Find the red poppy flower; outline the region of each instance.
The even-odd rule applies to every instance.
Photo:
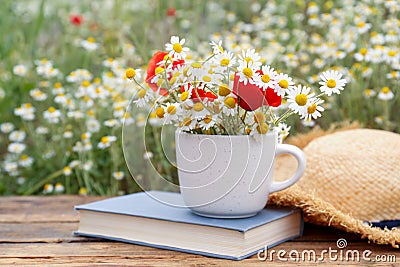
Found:
[[[197,89],[195,92],[194,88],[192,92],[191,98],[194,102],[198,102],[200,101],[199,98],[203,101],[206,99],[207,99],[212,102],[213,101],[217,98],[217,96],[211,92],[206,92],[202,89]],[[197,95],[196,93],[197,90]]]
[[[171,7],[172,8],[168,8],[167,11],[167,16],[170,17],[174,17],[176,14],[176,9]]]
[[[80,15],[71,15],[70,18],[70,23],[76,26],[80,26],[83,22],[83,17]]]
[[[265,91],[253,84],[248,83],[246,86],[243,82],[239,82],[239,77],[236,73],[235,75],[233,89],[233,93],[239,97],[239,106],[244,109],[248,111],[252,111],[257,109],[263,105],[267,105],[275,107],[279,106],[281,103],[281,97],[277,95],[273,89],[269,88]],[[258,71],[261,75],[262,75],[262,71]]]
[[[164,58],[168,53],[169,52],[158,51],[156,52],[155,52],[153,56],[150,60],[148,64],[147,71],[146,82],[152,90],[156,92],[158,89],[158,88],[157,84],[153,83],[151,83],[152,78],[155,76],[155,70],[158,66],[157,64],[164,59]],[[167,95],[168,93],[166,89],[165,88],[161,88],[160,90],[160,94],[163,95]]]

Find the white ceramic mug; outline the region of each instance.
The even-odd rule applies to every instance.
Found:
[[[204,216],[218,218],[241,218],[253,216],[263,209],[270,193],[282,190],[294,184],[303,175],[306,165],[305,154],[298,148],[291,145],[277,144],[277,133],[269,133],[257,138],[247,135],[235,136],[190,134],[177,131],[175,135],[176,141],[176,155],[181,194],[187,207],[197,214]],[[291,154],[298,160],[298,166],[296,172],[290,179],[283,181],[273,181],[273,166],[275,157],[280,154]]]

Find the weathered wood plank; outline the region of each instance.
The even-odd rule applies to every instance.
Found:
[[[73,206],[102,199],[105,197],[96,197],[74,196],[64,195],[62,196],[48,196],[16,197],[0,197],[0,222],[13,222],[17,223],[26,222],[76,222],[79,218],[77,212],[73,211]]]
[[[158,262],[160,266],[166,265],[171,266],[175,264],[193,265],[201,263],[205,266],[231,266],[236,262],[222,260],[190,254],[165,250],[157,249],[141,246],[112,242],[89,242],[87,243],[70,243],[50,244],[46,243],[38,244],[0,244],[0,264],[22,263],[26,264],[37,263],[45,264],[58,263],[72,263],[117,262],[129,260],[130,264],[157,265]],[[301,254],[303,250],[307,250],[314,249],[318,257],[321,253],[321,251],[329,248],[338,249],[335,243],[329,242],[287,242],[274,248],[275,251],[284,250],[286,251],[285,259],[289,260],[288,255],[291,250],[296,250]],[[351,243],[343,250],[344,254],[348,250],[358,250],[360,254],[368,248],[373,253],[369,256],[372,260],[376,255],[395,255],[398,262],[400,259],[400,253],[396,250],[388,246],[375,246],[369,244]],[[261,263],[256,255],[239,263],[242,266]],[[320,262],[348,265],[357,262],[347,261],[330,261],[329,255],[325,255],[325,259]],[[299,262],[283,261],[279,260],[275,254],[272,261],[279,263],[288,263],[299,264]],[[387,266],[389,263],[381,264],[374,262],[367,262],[360,260],[364,265],[367,263],[377,266]],[[304,263],[315,264],[315,262],[306,260]],[[268,257],[264,263],[266,264],[270,261]],[[338,251],[335,255],[340,255]]]

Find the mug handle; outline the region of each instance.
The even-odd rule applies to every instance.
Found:
[[[278,144],[276,149],[275,156],[282,154],[289,154],[293,155],[296,159],[298,163],[298,166],[296,172],[291,178],[284,181],[272,181],[272,183],[270,189],[270,193],[278,191],[280,191],[289,187],[298,181],[304,173],[306,166],[306,159],[305,155],[302,150],[295,146],[286,144]]]

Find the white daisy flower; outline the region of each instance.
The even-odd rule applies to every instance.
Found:
[[[205,130],[209,130],[211,128],[216,124],[217,120],[218,119],[214,116],[210,114],[208,114],[198,122],[199,125],[201,129]]]
[[[257,69],[255,67],[252,62],[249,62],[249,63],[243,60],[244,61],[240,61],[237,75],[239,75],[239,82],[243,82],[244,85],[247,85],[248,83],[253,84],[255,83],[254,79],[255,75]]]
[[[314,127],[315,125],[315,120],[309,119],[305,119],[301,121],[302,125],[306,127]]]
[[[153,100],[152,91],[150,93],[150,90],[140,89],[137,94],[138,99],[132,102],[135,103],[136,103],[137,107],[143,107],[147,105],[149,101]]]
[[[375,96],[376,94],[376,92],[374,90],[370,89],[365,89],[363,93],[363,94],[366,98],[370,98]]]
[[[193,80],[200,80],[204,73],[207,73],[206,69],[205,69],[201,63],[197,62],[192,62],[194,63],[191,63],[187,72],[187,75],[193,78],[191,79]]]
[[[185,116],[182,117],[184,118],[180,119],[178,126],[182,131],[188,132],[196,128],[197,126],[197,120],[192,117],[191,114],[189,114]]]
[[[45,184],[43,188],[43,193],[45,194],[49,194],[53,192],[54,188],[53,184]]]
[[[254,69],[255,68],[257,70],[261,67],[262,63],[261,62],[261,58],[259,54],[254,50],[256,49],[249,49],[245,50],[242,50],[242,54],[239,56],[242,61],[244,61],[249,64],[251,63]]]
[[[342,74],[336,71],[332,70],[331,71],[327,71],[322,73],[319,77],[323,80],[318,84],[322,85],[320,87],[321,92],[325,93],[327,96],[331,96],[333,92],[334,93],[340,94],[340,90],[343,90],[347,82],[346,79],[341,79],[342,75]]]
[[[86,125],[87,128],[89,132],[94,133],[99,132],[101,127],[101,125],[99,121],[95,119],[91,118],[87,120]]]
[[[192,117],[195,119],[203,119],[206,115],[210,114],[206,107],[207,103],[208,102],[204,102],[200,101],[193,104],[192,113]]]
[[[31,90],[30,91],[30,96],[36,101],[43,101],[47,99],[47,94],[40,90],[36,88]]]
[[[19,154],[23,152],[26,148],[26,145],[22,143],[10,143],[8,146],[8,152],[13,153]]]
[[[315,101],[310,103],[307,107],[307,113],[302,115],[301,119],[304,119],[309,120],[314,119],[314,120],[323,115],[320,113],[324,111],[324,109],[320,104],[324,103],[324,100],[320,99],[318,99]]]
[[[165,110],[164,117],[164,123],[169,124],[175,123],[178,119],[179,104],[177,103],[168,103],[166,107],[163,109]]]
[[[15,126],[11,123],[9,122],[5,122],[1,124],[0,125],[0,131],[6,134],[9,133],[14,130]]]
[[[102,140],[98,143],[98,148],[103,149],[110,147],[112,143],[116,141],[117,140],[116,136],[104,136],[100,139]]]
[[[21,65],[17,65],[13,67],[13,73],[18,76],[22,77],[26,76],[28,70],[26,66],[19,64]]]
[[[275,130],[278,134],[278,142],[281,143],[282,143],[284,139],[288,136],[290,132],[291,126],[289,126],[285,123],[280,122],[275,128]]]
[[[224,50],[222,46],[222,40],[220,40],[220,42],[219,40],[217,44],[215,41],[212,41],[208,44],[210,44],[213,50],[213,54],[217,55],[225,52],[224,51]]]
[[[267,88],[270,88],[275,89],[277,82],[276,77],[277,79],[278,74],[277,73],[274,69],[267,65],[266,66],[262,66],[261,71],[262,71],[262,75],[260,74],[261,75],[256,74],[254,78],[255,84],[256,85],[261,88],[262,88],[264,92]]]
[[[231,67],[235,65],[236,63],[236,59],[233,53],[228,51],[224,51],[224,52],[218,54],[213,58],[212,62],[217,65],[218,70],[226,71],[226,69]]]
[[[117,180],[121,180],[125,177],[125,173],[122,171],[117,171],[112,173],[113,178]]]
[[[177,36],[172,36],[170,40],[170,43],[165,44],[166,51],[169,51],[169,55],[174,58],[179,59],[185,59],[186,55],[186,51],[187,53],[189,50],[189,48],[183,46],[185,42],[185,39],[181,39]]]
[[[21,117],[23,120],[30,121],[34,120],[35,116],[34,112],[35,112],[36,109],[29,103],[25,103],[15,109],[14,110],[14,114]]]
[[[308,87],[299,85],[288,90],[288,98],[287,102],[289,103],[289,109],[290,109],[301,116],[303,116],[308,113],[307,112],[307,108],[309,104],[315,101],[314,97],[315,93],[310,93],[311,89],[312,88]]]
[[[295,83],[293,82],[291,76],[290,78],[287,74],[281,73],[276,76],[276,82],[274,88],[273,88],[277,95],[281,96],[285,96],[287,89],[289,89],[293,87]]]
[[[64,185],[58,182],[59,183],[56,183],[54,187],[54,191],[57,193],[61,193],[64,192],[65,188]]]
[[[61,112],[53,107],[49,107],[48,109],[43,112],[43,116],[49,123],[54,124],[58,123],[60,121],[61,113]]]
[[[100,46],[93,37],[90,37],[85,40],[80,41],[80,43],[79,45],[84,48],[84,49],[88,51],[92,51],[97,50]]]
[[[24,154],[22,156],[21,154],[20,160],[19,158],[18,164],[23,167],[27,168],[31,166],[33,164],[34,160],[33,158],[28,156],[29,155]]]
[[[393,99],[394,95],[392,91],[387,87],[383,87],[380,91],[378,95],[378,99],[385,101],[387,101]]]
[[[26,137],[26,133],[24,131],[18,130],[16,131],[14,131],[10,133],[9,137],[10,141],[15,142],[20,142],[24,141],[25,137]]]
[[[230,94],[223,98],[220,104],[220,109],[222,109],[222,113],[228,116],[233,116],[237,113],[236,96],[232,94]]]

